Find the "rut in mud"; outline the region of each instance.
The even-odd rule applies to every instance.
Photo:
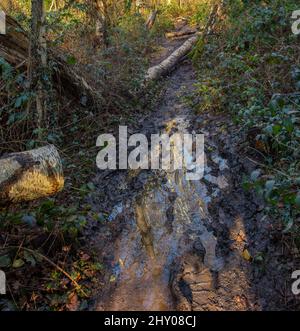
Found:
[[[244,171],[253,170],[254,164],[244,159],[237,148],[233,126],[228,125],[229,119],[222,115],[205,114],[196,116],[186,104],[183,97],[190,95],[196,81],[195,74],[190,63],[186,61],[168,78],[165,91],[156,111],[150,114],[148,118],[140,119],[131,129],[131,133],[137,132],[147,134],[164,132],[171,133],[197,132],[205,134],[205,176],[199,181],[187,181],[183,170],[169,171],[148,170],[132,171],[100,171],[94,180],[97,190],[90,198],[96,213],[109,212],[108,220],[99,226],[95,224],[90,230],[90,245],[102,259],[107,271],[103,281],[103,288],[96,293],[93,308],[97,310],[258,310],[280,308],[281,298],[275,288],[283,286],[276,278],[276,263],[266,264],[263,271],[246,257],[248,253],[264,252],[267,248],[275,256],[276,252],[267,234],[269,230],[269,221],[263,214],[263,205],[255,196],[245,193],[241,187],[242,175]]]

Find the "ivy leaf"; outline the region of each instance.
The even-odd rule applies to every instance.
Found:
[[[293,218],[289,218],[285,224],[285,229],[284,227],[283,233],[288,233],[289,231],[292,227],[294,223]]]
[[[22,259],[16,259],[13,263],[12,267],[14,268],[18,268],[22,267],[25,263]]]
[[[36,261],[32,254],[31,255],[28,251],[24,251],[24,257],[26,261],[27,262],[31,264],[31,266],[35,266],[36,265]]]
[[[10,255],[2,255],[4,256],[0,256],[0,268],[2,268],[9,267],[11,264],[11,260],[9,256]]]
[[[300,190],[297,194],[296,198],[295,199],[295,203],[298,208],[300,208]]]
[[[37,222],[35,217],[31,215],[24,215],[22,218],[22,222],[26,223],[27,224],[32,227],[36,225]]]
[[[15,105],[15,108],[20,108],[28,99],[28,95],[24,94],[20,96],[16,99],[15,103],[14,107]]]
[[[282,126],[281,126],[277,124],[275,125],[274,125],[272,129],[273,129],[273,133],[276,135],[280,133],[282,129]]]
[[[76,58],[73,56],[68,56],[67,58],[67,62],[69,65],[73,65],[76,64]]]
[[[271,193],[272,193],[274,187],[276,182],[274,181],[276,180],[268,180],[265,184],[266,193],[265,194],[266,198],[269,198]]]
[[[252,172],[250,177],[252,181],[256,181],[260,175],[261,173],[260,169],[256,169],[258,170],[255,170]]]
[[[91,182],[87,183],[87,188],[92,191],[96,190],[95,189],[95,185]]]

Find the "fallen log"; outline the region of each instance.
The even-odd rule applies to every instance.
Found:
[[[69,92],[69,93],[80,101],[82,105],[86,106],[87,103],[91,104],[95,104],[99,101],[102,102],[101,96],[93,87],[89,85],[85,78],[76,73],[67,63],[64,58],[65,57],[55,54],[57,55],[53,55],[54,61],[56,65],[56,69],[54,72],[54,80],[59,83],[58,86],[60,86],[65,90]],[[87,102],[82,102],[84,96],[87,98]]]
[[[178,31],[183,28],[187,26],[188,24],[188,19],[185,17],[178,17],[174,23],[174,28],[175,26],[176,31]]]
[[[26,32],[22,28],[16,21],[9,16],[6,16],[6,34],[0,35],[0,57],[4,58],[8,62],[12,65],[16,66],[23,62],[27,59],[29,42]]]
[[[0,35],[0,56],[13,66],[20,68],[20,65],[26,69],[28,65],[29,45],[30,44],[28,36],[26,32],[14,19],[9,16],[6,16],[6,27],[7,33],[4,35]],[[52,51],[53,52],[49,52],[49,60],[56,65],[53,65],[55,69],[53,75],[54,80],[61,84],[54,84],[59,90],[61,87],[75,97],[81,99],[82,96],[86,96],[89,102],[93,103],[100,99],[101,99],[98,93],[87,83],[85,79],[75,72],[62,55]]]
[[[187,28],[189,29],[184,29],[179,31],[171,32],[169,32],[165,33],[165,37],[168,39],[172,39],[177,38],[193,35],[193,34],[197,33],[198,30],[196,28],[192,29],[193,28]]]
[[[199,34],[191,37],[187,40],[177,49],[168,57],[159,64],[149,68],[145,76],[144,84],[150,81],[155,80],[166,74],[172,70],[184,57],[190,53],[194,46],[198,43],[199,39]],[[215,24],[219,9],[224,5],[222,0],[221,3],[213,6],[206,26],[200,36],[200,40],[205,38],[212,33]]]
[[[148,69],[148,70],[145,77],[145,81],[157,80],[157,79],[165,74],[171,70],[179,61],[181,59],[191,51],[192,47],[196,44],[198,40],[198,36],[192,36],[194,37],[189,38],[184,44],[177,49],[167,58],[159,64]]]
[[[24,201],[28,201],[52,195],[62,190],[64,183],[64,178],[61,160],[57,150],[53,145],[49,145],[36,149],[18,153],[13,153],[0,158],[0,205],[4,206],[12,203],[16,203]]]

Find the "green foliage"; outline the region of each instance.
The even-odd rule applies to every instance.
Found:
[[[300,129],[299,125],[300,121],[300,66],[297,48],[299,37],[293,35],[291,31],[291,22],[290,18],[293,10],[298,9],[298,2],[291,0],[282,1],[229,1],[226,10],[226,21],[219,22],[220,33],[218,37],[214,36],[210,37],[206,43],[201,45],[201,49],[195,58],[195,65],[199,67],[199,79],[196,96],[199,101],[195,106],[197,112],[208,111],[228,111],[232,113],[236,122],[243,128],[246,134],[255,133],[248,142],[251,146],[251,150],[261,161],[260,171],[253,173],[250,179],[245,180],[244,187],[254,189],[267,201],[270,207],[266,210],[282,219],[285,226],[285,231],[291,231],[298,232],[299,226],[295,221],[300,215],[299,201],[300,193]]]
[[[70,239],[76,239],[79,233],[81,233],[86,224],[86,217],[89,210],[80,208],[76,205],[70,206],[63,206],[57,203],[52,199],[47,199],[32,210],[26,210],[18,212],[8,213],[4,212],[0,213],[0,222],[2,229],[6,229],[9,227],[17,225],[25,225],[31,227],[35,227],[37,226],[43,228],[46,232],[50,232],[54,230],[58,231]],[[88,189],[85,193],[89,192]]]
[[[173,0],[169,1],[162,1],[159,7],[160,14],[169,19],[175,19],[179,17],[187,17],[193,23],[202,23],[207,19],[207,14],[210,9],[211,1],[197,0],[187,0],[179,2],[178,0]]]
[[[15,123],[24,121],[26,118],[26,114],[25,110],[28,102],[32,96],[30,93],[25,90],[25,79],[24,74],[16,72],[3,58],[0,58],[0,80],[3,84],[1,85],[1,89],[3,94],[5,93],[6,98],[4,99],[0,105],[0,124],[11,125]]]

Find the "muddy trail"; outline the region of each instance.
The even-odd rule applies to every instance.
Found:
[[[227,115],[203,114],[196,116],[184,99],[193,92],[196,74],[190,62],[186,60],[167,78],[162,96],[154,112],[140,118],[129,128],[129,134],[144,133],[148,138],[153,133],[203,133],[205,137],[205,158],[204,177],[199,180],[186,180],[186,169],[171,171],[149,170],[131,170],[99,171],[94,180],[96,189],[89,198],[95,212],[105,220],[99,224],[93,222],[88,231],[89,245],[105,266],[103,286],[95,295],[90,309],[102,310],[257,310],[280,309],[287,304],[288,298],[284,290],[289,270],[280,269],[282,257],[282,248],[272,234],[271,220],[263,214],[264,205],[254,194],[245,192],[242,188],[242,175],[255,169],[255,164],[244,156],[239,144],[239,134]],[[254,258],[263,255],[264,260]]]

